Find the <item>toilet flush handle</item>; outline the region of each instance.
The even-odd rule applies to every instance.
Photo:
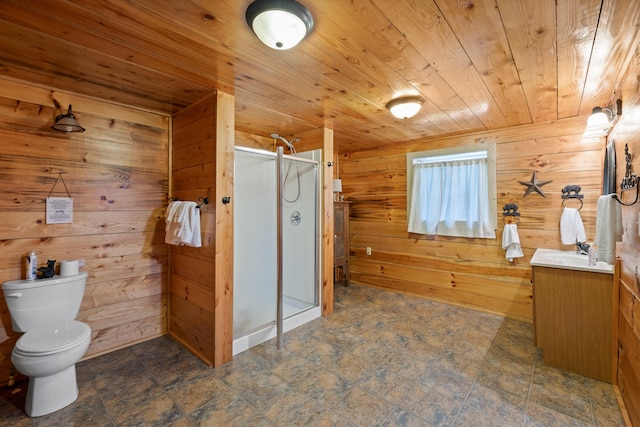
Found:
[[[8,297],[17,298],[22,297],[22,294],[20,293],[14,293],[6,295]]]

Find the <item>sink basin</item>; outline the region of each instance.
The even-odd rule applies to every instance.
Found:
[[[567,251],[551,249],[537,249],[530,261],[530,265],[534,266],[538,266],[573,270],[588,271],[613,274],[614,270],[614,266],[604,262],[597,262],[596,265],[588,265],[588,255],[577,254],[575,251]]]

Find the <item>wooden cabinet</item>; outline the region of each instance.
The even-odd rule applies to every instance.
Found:
[[[616,363],[617,319],[618,287],[615,282],[615,274],[602,273],[533,266],[534,320],[535,344],[543,350],[543,360],[545,364],[556,367],[611,384],[615,379]]]
[[[336,278],[339,271],[344,275],[345,286],[348,286],[349,282],[349,216],[350,202],[334,202],[334,279]]]

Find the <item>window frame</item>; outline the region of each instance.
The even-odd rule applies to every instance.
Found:
[[[444,156],[453,156],[482,151],[486,151],[487,155],[488,187],[490,212],[492,221],[492,225],[497,231],[497,178],[496,155],[496,143],[484,143],[476,145],[469,145],[422,151],[408,152],[406,156],[406,177],[407,181],[406,202],[406,222],[408,227],[410,215],[411,202],[414,170],[414,159]],[[464,236],[455,236],[459,238]]]

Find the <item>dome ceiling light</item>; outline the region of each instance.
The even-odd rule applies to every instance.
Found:
[[[314,24],[312,15],[304,6],[294,0],[256,0],[248,6],[245,16],[246,21],[258,38],[266,45],[277,50],[285,50],[294,47],[310,33]]]
[[[386,108],[396,117],[400,119],[405,119],[410,118],[417,114],[421,108],[424,101],[423,97],[415,96],[407,96],[394,99],[390,101],[386,104]]]

